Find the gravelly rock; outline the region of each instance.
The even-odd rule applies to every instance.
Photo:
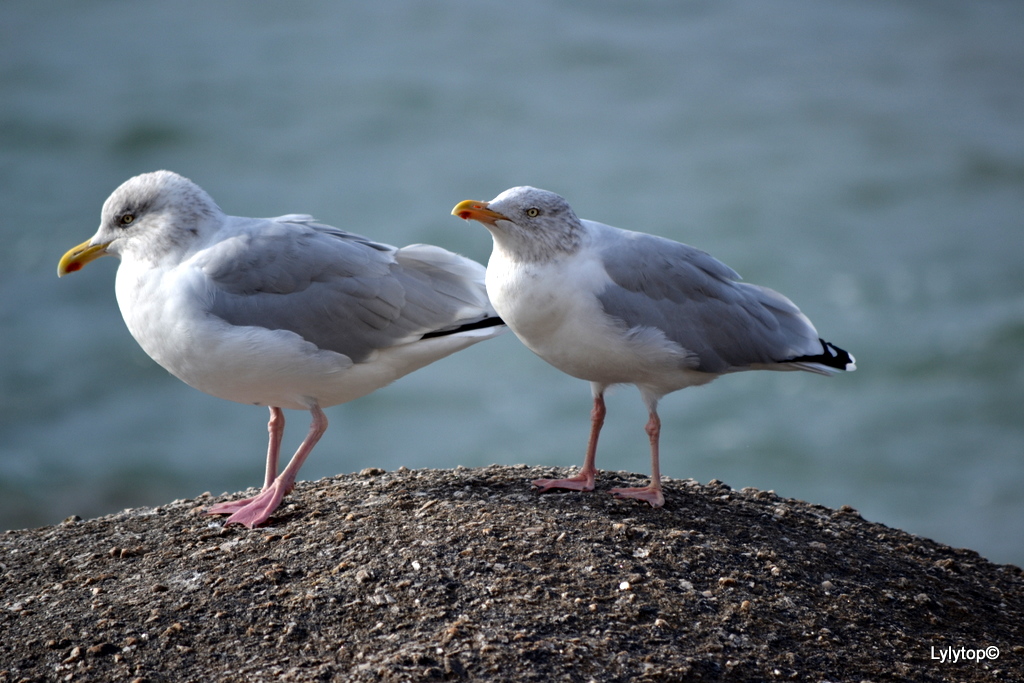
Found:
[[[955,549],[865,520],[850,508],[833,510],[751,489],[736,491],[719,482],[668,481],[664,509],[614,499],[604,492],[537,495],[527,481],[560,470],[493,466],[481,469],[366,471],[299,485],[267,527],[250,531],[201,514],[216,499],[209,496],[0,536],[0,681],[417,681],[421,680],[594,681],[991,681],[1024,679],[1024,572],[1015,566],[991,564],[973,551]],[[997,660],[946,662],[936,659],[949,647],[964,655],[992,645],[1000,650]],[[600,488],[641,483],[642,475],[604,473]]]

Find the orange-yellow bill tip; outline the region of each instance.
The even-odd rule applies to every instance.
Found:
[[[485,224],[494,225],[497,220],[508,220],[505,216],[488,208],[488,202],[477,201],[473,200],[465,200],[456,205],[452,211],[452,215],[456,216],[465,220],[476,220]]]
[[[65,253],[59,262],[57,272],[59,278],[66,274],[79,270],[85,265],[90,262],[105,255],[109,242],[92,245],[90,241],[86,241]]]

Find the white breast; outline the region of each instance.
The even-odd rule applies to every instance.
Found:
[[[203,271],[187,262],[171,267],[155,267],[127,258],[119,266],[116,284],[117,299],[127,326],[144,351],[169,372],[191,386],[213,396],[242,403],[306,410],[315,403],[324,408],[364,396],[419,368],[500,332],[500,327],[425,339],[376,351],[357,365],[343,354],[322,350],[291,331],[232,325],[208,313],[210,285]]]
[[[654,329],[630,330],[604,312],[596,295],[612,283],[596,255],[583,249],[576,254],[540,264],[516,262],[496,245],[488,265],[486,281],[489,296],[498,313],[525,345],[547,362],[566,373],[581,379],[604,384],[630,383],[662,388],[666,391],[710,380],[686,368],[686,351]]]
[[[193,387],[217,397],[243,403],[305,409],[315,400],[324,407],[356,398],[380,387],[381,382],[365,388],[339,386],[338,380],[352,364],[346,356],[320,350],[291,332],[253,327],[233,326],[207,313],[205,275],[184,263],[172,268],[137,267],[127,258],[119,267],[116,284],[117,299],[129,331],[147,354],[172,374]]]

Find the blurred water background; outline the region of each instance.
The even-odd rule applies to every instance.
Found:
[[[262,482],[266,410],[209,398],[177,381],[145,356],[125,329],[114,298],[115,259],[104,259],[59,282],[54,271],[61,253],[94,234],[104,198],[131,175],[167,167],[196,180],[229,214],[261,216],[300,212],[392,244],[433,242],[485,262],[491,247],[486,230],[448,215],[462,198],[488,199],[512,185],[531,184],[560,192],[583,217],[670,237],[706,249],[754,282],[778,289],[796,300],[826,338],[856,354],[860,370],[831,380],[804,373],[745,373],[669,396],[662,402],[664,473],[759,488],[829,506],[852,505],[867,518],[978,552],[995,561],[1024,564],[1024,39],[1024,4],[1015,0],[835,2],[528,0],[510,2],[135,2],[103,0],[59,4],[6,0],[0,11],[0,529],[52,524],[74,513],[87,517],[209,492],[237,491]],[[328,411],[332,426],[300,475],[304,480],[361,469],[526,463],[580,465],[591,408],[588,385],[547,367],[510,334],[434,364],[369,397]],[[631,386],[612,395],[598,465],[604,468],[649,472],[642,404]],[[308,414],[291,411],[284,449],[290,453],[308,427]]]

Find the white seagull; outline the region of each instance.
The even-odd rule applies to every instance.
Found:
[[[67,252],[59,262],[58,276],[74,271],[108,253],[121,259],[116,278],[116,297],[128,330],[148,355],[183,382],[218,398],[270,408],[269,443],[263,492],[251,499],[216,504],[207,512],[230,515],[226,523],[239,523],[251,528],[266,521],[293,486],[301,466],[328,426],[322,409],[364,396],[423,366],[504,331],[485,293],[483,265],[435,246],[411,245],[400,249],[316,222],[310,216],[294,214],[268,219],[227,216],[198,185],[173,172],[161,171],[135,176],[119,186],[104,203],[99,230],[91,239]],[[313,418],[308,434],[282,473],[277,473],[284,419],[282,409],[310,410]]]
[[[636,384],[650,415],[645,428],[650,440],[652,476],[648,487],[611,489],[616,496],[641,499],[659,508],[664,502],[660,479],[659,456],[660,421],[656,407],[662,396],[686,387],[705,384],[726,373],[757,369],[809,371],[825,375],[856,369],[852,355],[821,339],[812,324],[789,299],[770,289],[740,282],[738,273],[699,249],[656,236],[624,230],[577,217],[565,199],[552,192],[525,186],[508,189],[489,202],[466,200],[455,206],[452,215],[481,222],[494,238],[486,275],[487,290],[496,311],[526,346],[562,372],[591,382],[593,397],[592,426],[584,464],[577,476],[559,480],[540,479],[533,482],[542,492],[555,488],[590,492],[595,486],[597,441],[605,416],[604,392],[611,384]]]

